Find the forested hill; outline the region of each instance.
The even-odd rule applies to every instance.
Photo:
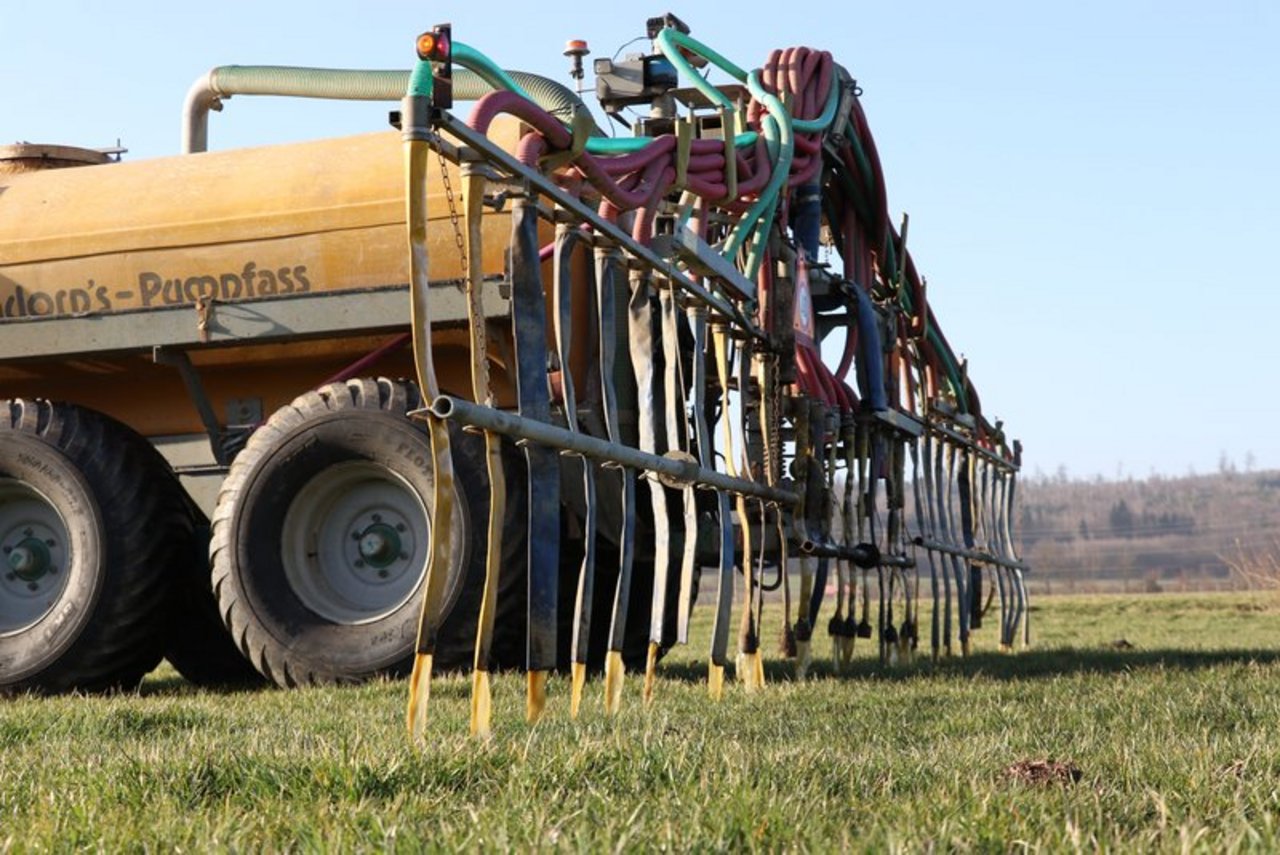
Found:
[[[1037,588],[1061,591],[1100,589],[1165,590],[1244,587],[1259,584],[1258,573],[1275,567],[1280,550],[1280,471],[1242,473],[1225,466],[1218,474],[1107,481],[1072,480],[1063,475],[1026,477],[1020,481],[1019,531],[1023,556],[1031,563]]]

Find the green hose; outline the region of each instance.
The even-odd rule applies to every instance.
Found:
[[[420,60],[414,67],[408,81],[406,92],[406,97],[422,97],[429,98],[433,95],[434,83],[434,77],[431,63]]]
[[[529,100],[535,100],[508,73],[479,51],[463,43],[455,41],[452,46],[451,55],[453,61],[478,75],[495,90],[502,89],[512,91]]]
[[[733,102],[722,92],[694,69],[682,52],[682,48],[700,55],[737,80],[746,83],[753,97],[764,104],[772,120],[764,121],[765,137],[773,170],[766,187],[727,239],[722,254],[731,258],[746,242],[753,232],[756,237],[748,257],[745,275],[753,279],[762,261],[768,231],[771,226],[778,196],[788,177],[794,153],[794,129],[811,132],[824,130],[831,122],[838,107],[839,97],[838,87],[832,86],[823,113],[819,118],[794,125],[790,114],[778,97],[764,89],[757,70],[750,73],[702,43],[673,28],[665,28],[658,34],[654,44],[679,72],[683,73],[707,99],[725,109],[735,109]]]
[[[793,119],[793,128],[796,133],[817,133],[825,131],[831,124],[839,105],[839,87],[833,79],[829,90],[827,101],[822,112],[819,117],[809,120]]]
[[[766,140],[770,140],[775,130],[778,135],[778,152],[768,184],[730,235],[725,245],[724,254],[729,257],[743,245],[750,231],[756,230],[757,242],[749,258],[746,273],[749,278],[754,278],[763,257],[764,240],[771,225],[778,195],[788,179],[794,152],[794,137],[790,115],[776,95],[767,91],[760,80],[758,71],[753,71],[747,78],[748,87],[753,97],[764,104],[773,122],[765,121]]]
[[[600,136],[591,138],[587,144],[587,152],[594,154],[602,154],[611,155],[632,153],[643,149],[654,141],[652,137],[629,137],[617,138]],[[754,146],[759,136],[755,131],[749,131],[738,135],[734,139],[735,148]]]
[[[587,144],[587,151],[594,154],[607,154],[611,155],[632,153],[643,149],[654,140],[650,137],[632,137],[614,138],[601,136],[590,139]]]
[[[740,82],[745,82],[747,77],[746,71],[704,44],[673,28],[664,28],[655,39],[655,45],[680,72],[690,79],[699,90],[711,101],[726,109],[734,109],[734,103],[722,92],[698,73],[684,56],[680,49],[685,48],[707,59],[719,68]]]

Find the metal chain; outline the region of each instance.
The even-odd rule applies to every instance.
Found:
[[[764,463],[768,481],[772,485],[776,485],[781,478],[783,469],[782,462],[783,455],[782,448],[781,414],[782,404],[780,384],[778,383],[779,357],[775,352],[769,351],[765,358],[766,365],[762,373],[762,397],[768,402],[767,413],[767,428],[769,432],[769,440],[764,443]]]
[[[469,278],[469,265],[458,213],[455,195],[449,175],[448,162],[441,147],[436,149],[440,165],[443,184],[449,211],[450,219],[461,264],[463,282]]]

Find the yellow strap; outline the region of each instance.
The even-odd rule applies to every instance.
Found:
[[[643,685],[643,699],[646,705],[653,701],[656,679],[656,668],[659,649],[659,644],[651,641],[648,646],[645,677]]]
[[[731,477],[738,477],[732,427],[730,421],[728,401],[728,351],[726,327],[718,323],[712,330],[716,354],[718,376],[725,402],[722,415],[723,437],[725,448],[726,470]],[[743,539],[743,573],[745,589],[743,620],[744,630],[751,620],[751,596],[754,574],[750,523],[747,512],[745,496],[739,493],[736,497],[736,511]],[[750,654],[743,654],[738,676],[748,690],[759,688],[758,675],[762,674],[759,649]]]
[[[539,164],[541,171],[548,174],[577,159],[586,150],[587,142],[595,128],[594,120],[588,110],[575,110],[571,124],[572,140],[568,149],[550,154],[542,158]]]
[[[415,658],[407,716],[411,737],[424,732],[429,697],[434,637],[451,561],[453,544],[452,519],[454,484],[448,425],[431,416],[428,420],[433,463],[432,546],[428,561],[416,648],[418,654]],[[420,389],[426,403],[440,395],[432,359],[430,340],[429,284],[427,262],[427,166],[430,147],[425,140],[408,140],[405,145],[406,209],[410,263],[411,317],[414,355]]]
[[[693,125],[691,121],[682,118],[675,121],[676,148],[675,161],[675,178],[670,191],[681,191],[687,186],[689,159],[690,161],[693,137]]]
[[[725,162],[724,171],[726,190],[724,199],[719,201],[736,201],[738,194],[738,179],[735,141],[738,134],[739,122],[739,115],[736,109],[728,108],[722,108],[721,113]]]
[[[609,651],[606,656],[605,671],[605,708],[606,714],[612,716],[620,710],[624,680],[625,668],[621,651]]]
[[[571,666],[572,687],[571,692],[571,718],[576,719],[579,714],[587,675],[586,668],[586,663],[574,662]]]
[[[549,671],[529,671],[527,675],[526,710],[526,721],[531,724],[537,722],[542,716],[545,710],[547,694],[547,683]]]
[[[486,460],[490,489],[485,580],[477,626],[472,693],[470,732],[476,736],[487,736],[491,727],[491,690],[488,675],[488,653],[491,648],[501,567],[506,492],[504,471],[501,456],[501,440],[498,434],[487,430],[485,434]],[[471,351],[472,393],[477,403],[493,406],[494,402],[490,388],[486,338],[486,321],[482,298],[482,220],[485,177],[469,170],[464,177],[464,250],[467,258],[466,285]]]
[[[491,700],[490,677],[488,670],[477,667],[473,672],[471,706],[470,734],[474,737],[488,737],[491,732]]]

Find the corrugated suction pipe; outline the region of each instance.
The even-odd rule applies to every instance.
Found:
[[[207,151],[209,110],[221,110],[222,101],[234,95],[267,95],[346,100],[397,101],[404,97],[410,75],[409,70],[377,70],[331,69],[280,66],[216,66],[194,82],[188,93],[184,108],[182,132],[182,153]],[[556,81],[526,72],[510,71],[509,75],[539,106],[571,125],[578,111],[587,112],[587,108],[572,90]],[[453,73],[454,98],[461,101],[475,100],[494,90],[493,86],[478,74],[455,66]]]

